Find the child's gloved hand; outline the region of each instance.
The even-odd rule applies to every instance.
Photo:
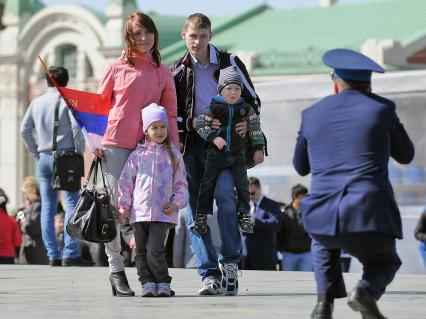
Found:
[[[220,137],[216,137],[215,139],[214,137],[213,144],[220,150],[222,150],[225,145],[226,145],[226,141],[222,138]]]
[[[171,203],[166,205],[163,207],[163,212],[167,215],[171,214],[176,211],[178,210],[178,208],[176,204],[175,203]]]
[[[121,225],[123,223],[124,219],[129,217],[129,209],[121,208],[119,208],[118,221]]]
[[[264,154],[262,150],[259,150],[255,151],[255,152],[253,156],[254,164],[257,165],[263,162],[264,160]]]

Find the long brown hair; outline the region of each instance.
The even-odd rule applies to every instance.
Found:
[[[134,67],[133,57],[133,53],[137,53],[137,46],[134,34],[131,26],[136,25],[146,28],[148,32],[154,33],[154,44],[152,50],[152,55],[154,63],[159,67],[161,64],[161,57],[159,49],[159,34],[155,24],[151,17],[144,13],[138,11],[129,16],[125,24],[125,39],[127,46],[124,58],[130,64]]]
[[[173,173],[173,177],[178,167],[178,160],[175,154],[174,154],[172,149],[173,147],[169,137],[168,135],[167,137],[164,143],[165,143],[166,147],[170,157],[172,165]]]

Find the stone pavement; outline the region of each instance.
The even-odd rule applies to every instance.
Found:
[[[138,282],[135,268],[128,268],[127,272],[132,288],[138,293],[136,298],[122,298],[112,297],[108,279],[108,268],[84,268],[74,267],[66,268],[42,266],[0,265],[0,319],[43,318],[94,318],[98,319],[151,318],[216,318],[220,319],[231,318],[274,318],[287,319],[310,318],[310,313],[316,301],[313,273],[244,271],[240,280],[240,294],[234,297],[216,296],[204,297],[196,296],[199,280],[195,270],[171,269],[170,273],[174,277],[172,285],[177,297],[169,298],[139,298],[141,291]],[[390,319],[417,319],[426,318],[426,275],[404,275],[398,275],[379,304],[383,312]],[[334,319],[362,318],[361,316],[348,308],[344,299],[336,300]],[[360,275],[353,273],[345,275],[348,290],[354,286]]]

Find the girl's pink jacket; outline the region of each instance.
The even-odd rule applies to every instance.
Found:
[[[183,208],[187,205],[188,197],[188,187],[183,159],[176,147],[172,149],[175,155],[177,164],[175,168],[172,167],[172,163],[167,148],[164,144],[160,144],[145,142],[145,144],[139,144],[129,157],[124,167],[120,178],[118,182],[118,207],[130,210],[129,217],[130,223],[139,222],[153,222],[153,221],[177,224],[178,218],[178,211],[168,215],[163,213],[164,206],[171,203],[175,203],[179,209]]]
[[[106,67],[105,73],[99,85],[97,93],[111,96],[111,108],[109,112],[107,127],[102,142],[103,146],[113,146],[130,149],[136,148],[137,143],[141,141],[144,135],[142,127],[141,110],[146,106],[152,103],[164,106],[167,111],[169,124],[169,135],[173,144],[179,146],[176,118],[177,114],[177,107],[175,85],[169,69],[164,65],[157,67],[152,61],[152,56],[150,52],[134,58],[135,68],[120,58],[113,61]]]

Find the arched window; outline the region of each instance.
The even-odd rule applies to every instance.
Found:
[[[58,66],[60,66],[65,67],[68,71],[70,78],[75,78],[77,74],[77,50],[76,46],[68,44],[67,45],[63,45],[57,48],[56,57],[56,62]]]

